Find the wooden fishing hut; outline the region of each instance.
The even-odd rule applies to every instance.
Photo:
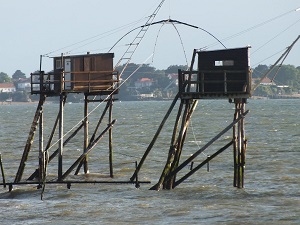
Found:
[[[30,130],[19,167],[13,184],[27,184],[31,181],[38,180],[39,184],[46,183],[47,167],[50,162],[57,158],[57,179],[53,183],[59,183],[64,182],[65,178],[77,167],[75,174],[78,174],[83,165],[84,173],[89,173],[88,160],[88,155],[90,152],[105,134],[108,133],[109,161],[109,171],[110,177],[113,177],[112,138],[112,128],[115,121],[112,118],[112,109],[116,94],[118,94],[119,82],[119,73],[113,69],[114,53],[104,53],[102,54],[92,54],[60,56],[53,58],[53,71],[46,73],[40,69],[40,71],[31,74],[31,94],[39,95],[39,101]],[[73,93],[84,94],[84,115],[82,121],[77,126],[75,130],[67,136],[65,136],[64,125],[64,109],[68,94]],[[64,154],[64,148],[78,133],[83,128],[84,137],[82,141],[83,145],[82,153],[68,170],[63,170]],[[53,104],[59,106],[58,114],[48,141],[45,146],[44,129],[44,111],[44,104],[49,97],[59,97],[59,104]],[[35,134],[38,129],[39,154],[37,158],[39,159],[38,167],[26,181],[22,180],[23,175],[31,148],[33,143]],[[106,105],[92,134],[89,128],[89,115],[88,102],[106,102]],[[57,150],[53,151],[49,149],[54,141],[54,134],[58,128]],[[105,128],[100,133],[99,128],[105,116],[108,118],[108,124],[105,122]]]
[[[244,174],[245,156],[247,145],[244,128],[244,117],[249,112],[245,110],[245,105],[248,99],[251,95],[251,81],[252,83],[250,64],[249,51],[249,47],[240,48],[211,51],[204,51],[194,50],[190,69],[186,71],[178,70],[178,76],[179,90],[155,135],[148,147],[130,180],[135,179],[143,164],[146,158],[153,146],[176,103],[180,98],[180,104],[175,122],[168,155],[166,163],[159,180],[151,189],[155,190],[164,189],[172,189],[185,180],[210,161],[229,147],[233,145],[234,177],[233,186],[240,188],[244,188]],[[184,144],[187,134],[188,127],[199,99],[228,99],[230,103],[235,103],[235,110],[233,122],[183,162],[180,162]],[[217,151],[198,165],[193,167],[188,173],[181,178],[177,179],[178,172],[188,165],[193,163],[194,159],[211,145],[230,129],[232,129],[232,139],[223,147]],[[195,64],[197,65],[197,69],[193,69]]]

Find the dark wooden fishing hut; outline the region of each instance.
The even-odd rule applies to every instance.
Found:
[[[114,53],[105,53],[103,54],[92,54],[60,56],[53,58],[53,71],[46,73],[40,69],[40,71],[31,74],[31,94],[36,94],[40,96],[39,102],[34,117],[24,150],[20,165],[13,184],[19,184],[23,182],[22,177],[33,142],[35,133],[38,129],[39,153],[39,166],[26,181],[38,179],[39,183],[46,182],[47,166],[54,158],[57,158],[57,178],[56,182],[63,182],[68,175],[77,167],[75,174],[78,174],[83,165],[84,173],[88,173],[89,169],[88,164],[88,154],[106,133],[108,133],[109,159],[109,169],[110,177],[113,177],[112,154],[112,127],[115,121],[112,118],[112,109],[116,94],[118,94],[119,82],[119,76],[118,72],[113,70],[113,63]],[[64,109],[68,94],[72,93],[83,94],[84,98],[84,115],[82,120],[73,132],[66,136],[64,130]],[[64,151],[64,146],[83,129],[84,136],[82,153],[69,169],[63,171]],[[59,108],[57,117],[54,123],[53,129],[46,145],[44,145],[44,118],[44,104],[49,97],[59,97]],[[87,104],[91,102],[106,102],[106,105],[94,131],[91,134],[88,124],[89,113]],[[53,143],[54,134],[58,128],[58,148],[54,151],[50,152],[49,148]],[[105,128],[100,133],[99,128],[106,114],[109,121],[105,123]]]
[[[160,181],[150,189],[157,190],[161,188],[170,189],[174,188],[230,146],[233,146],[234,176],[233,186],[240,188],[244,187],[244,175],[245,155],[247,144],[244,128],[244,117],[249,112],[244,110],[247,100],[251,95],[251,75],[249,55],[249,47],[244,48],[228,49],[212,51],[204,51],[194,50],[190,69],[187,71],[178,70],[179,91],[169,109],[150,144],[148,147],[131,179],[135,179],[146,158],[153,146],[161,130],[174,107],[178,99],[180,99],[180,103],[171,140],[169,152],[166,163],[159,180]],[[187,134],[189,124],[199,99],[228,99],[230,103],[235,103],[234,121],[186,160],[180,163],[180,159]],[[232,138],[227,144],[198,165],[192,168],[191,171],[179,179],[176,178],[178,172],[189,164],[193,163],[194,159],[211,145],[230,129],[234,131]],[[197,64],[197,70],[193,69],[196,59],[198,59]]]

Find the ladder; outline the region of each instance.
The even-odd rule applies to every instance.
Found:
[[[144,37],[150,26],[147,25],[152,24],[154,19],[165,1],[166,0],[162,0],[159,5],[155,10],[148,18],[144,26],[141,26],[141,28],[138,33],[130,44],[128,44],[128,48],[127,49],[120,59],[116,65],[115,64],[114,70],[123,62],[124,62],[124,66],[121,72],[120,73],[120,78],[130,62],[133,55]]]

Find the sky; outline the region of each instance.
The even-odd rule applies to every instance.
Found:
[[[11,76],[16,70],[21,70],[27,76],[40,68],[40,58],[42,54],[42,70],[47,71],[52,70],[52,56],[85,54],[86,52],[95,53],[107,53],[116,43],[116,46],[110,51],[115,53],[114,63],[117,63],[137,34],[139,28],[128,34],[120,42],[116,42],[128,32],[145,24],[147,20],[162,0],[115,0],[111,1],[97,0],[28,0],[24,1],[10,0],[0,0],[0,72],[6,73]],[[190,63],[192,55],[194,49],[214,50],[228,48],[235,48],[251,46],[250,62],[253,68],[260,64],[271,65],[282,55],[284,50],[300,35],[300,4],[299,0],[203,0],[165,0],[153,22],[171,19],[202,28],[198,29],[178,24],[164,23],[150,26],[132,58],[131,62],[138,64],[148,64],[158,69],[165,69],[171,65],[185,65]],[[298,41],[286,59],[284,64],[300,66],[300,41]],[[221,45],[216,39],[223,43]]]

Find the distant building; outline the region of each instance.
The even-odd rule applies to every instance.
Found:
[[[141,88],[148,87],[152,86],[154,81],[152,80],[154,79],[146,78],[141,78],[141,79],[136,81],[135,83],[135,87],[137,88]]]
[[[15,85],[12,83],[0,83],[0,93],[12,93],[16,91]]]
[[[260,83],[261,85],[268,86],[276,86],[276,83],[269,78],[267,77],[263,79]]]
[[[17,86],[17,90],[22,91],[31,91],[31,82],[30,78],[20,78],[16,83]]]
[[[172,82],[176,84],[177,87],[178,85],[178,74],[176,73],[172,73],[174,74],[169,74],[168,77],[171,81]]]

